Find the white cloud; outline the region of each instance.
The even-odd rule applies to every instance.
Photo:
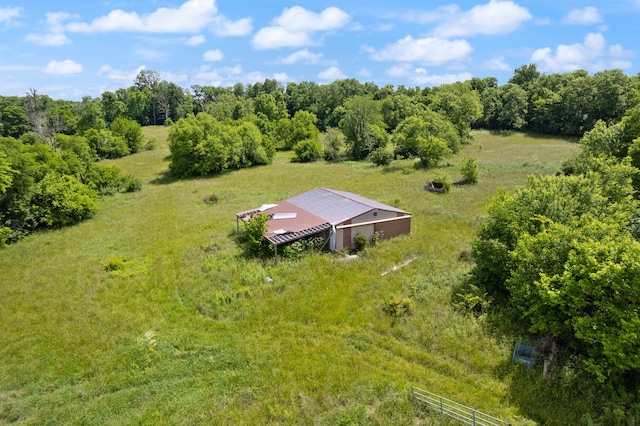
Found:
[[[325,32],[339,29],[344,27],[349,22],[350,17],[347,13],[336,7],[329,7],[318,13],[311,12],[299,6],[295,6],[291,8],[285,8],[282,14],[272,21],[273,25],[260,29],[254,36],[252,42],[255,49],[275,49],[285,47],[300,47],[312,44],[312,36],[318,32]]]
[[[466,36],[479,34],[490,35],[508,34],[514,31],[524,22],[532,18],[528,10],[510,1],[491,0],[488,4],[475,6],[467,12],[451,14],[444,22],[435,29],[435,34],[443,37]]]
[[[585,69],[591,71],[598,71],[612,66],[617,67],[624,65],[626,69],[629,62],[624,59],[633,55],[633,53],[626,51],[619,45],[615,45],[607,49],[606,41],[603,35],[599,33],[589,33],[585,38],[583,43],[577,43],[569,45],[561,44],[554,50],[548,47],[534,51],[530,59],[532,63],[536,63],[541,71],[546,72],[568,72],[580,69]]]
[[[74,15],[64,12],[46,12],[46,24],[48,28],[47,33],[30,33],[25,36],[25,40],[41,46],[60,46],[70,44],[71,40],[64,34],[64,22],[74,18]]]
[[[295,64],[299,62],[303,62],[306,64],[316,64],[322,59],[323,55],[321,54],[315,54],[311,52],[307,49],[303,49],[295,52],[281,59],[281,63],[289,65]]]
[[[16,7],[0,7],[0,23],[7,27],[13,24],[15,20],[21,16],[22,12],[22,8]]]
[[[274,23],[289,30],[306,32],[317,31],[323,31],[341,28],[348,22],[350,18],[348,14],[340,9],[335,7],[329,7],[318,14],[309,11],[299,6],[285,9],[280,17],[275,19]]]
[[[115,69],[107,65],[101,67],[98,73],[98,76],[103,76],[109,80],[113,80],[132,83],[142,70],[146,70],[146,66],[142,65],[133,70],[123,70]]]
[[[473,50],[470,44],[464,40],[448,40],[440,38],[431,38],[413,39],[410,35],[392,44],[388,45],[383,49],[372,54],[373,59],[380,61],[392,61],[415,62],[431,65],[437,65],[453,61],[460,61],[465,59]]]
[[[395,65],[385,71],[386,74],[392,77],[406,77],[411,74],[413,69],[410,64],[403,64],[399,65]]]
[[[28,34],[25,36],[25,40],[41,46],[59,46],[69,44],[72,42],[66,35],[59,33],[51,33],[49,34]]]
[[[514,31],[524,23],[532,18],[531,13],[525,8],[518,5],[511,1],[491,0],[488,4],[478,5],[465,12],[459,6],[455,5],[442,6],[430,12],[406,14],[406,19],[412,22],[429,23],[440,23],[433,31],[434,35],[445,38],[461,36],[482,35],[497,35],[510,33]]]
[[[466,72],[455,74],[429,74],[425,68],[421,67],[415,68],[408,64],[401,64],[399,65],[395,65],[385,71],[385,72],[389,77],[407,79],[414,84],[421,85],[440,85],[469,80],[473,77],[470,73]]]
[[[218,33],[217,27],[221,28],[219,35],[235,35],[239,28],[243,28],[243,34],[246,34],[248,21],[244,19],[235,23],[227,21],[225,17],[219,14],[214,0],[188,0],[177,8],[162,7],[151,13],[142,15],[135,12],[129,12],[119,9],[111,11],[107,15],[99,17],[89,23],[83,22],[73,22],[66,25],[65,30],[72,32],[88,33],[121,31],[132,32],[161,33],[183,33],[198,32],[215,23],[214,32]],[[224,28],[233,33],[231,34],[225,33]]]
[[[78,19],[79,17],[66,12],[46,12],[46,22],[50,32],[60,33],[64,31],[64,22],[74,19]]]
[[[563,20],[563,23],[573,25],[585,25],[598,23],[602,22],[602,18],[597,8],[590,6],[583,9],[576,9],[572,10],[567,14]]]
[[[53,60],[45,67],[44,72],[48,74],[55,74],[62,75],[77,74],[83,72],[83,66],[71,60],[65,60],[60,62],[55,60]]]
[[[504,57],[499,57],[491,59],[484,62],[482,66],[484,69],[501,71],[505,71],[505,72],[514,70],[513,68],[505,62]]]
[[[191,46],[196,46],[202,44],[206,42],[206,40],[205,36],[201,35],[196,35],[191,37],[186,40],[185,44]]]
[[[371,77],[373,75],[371,71],[371,70],[364,68],[359,71],[358,71],[357,75],[367,78]]]
[[[348,78],[337,66],[332,66],[323,71],[318,74],[318,78],[322,80],[329,81],[333,81]]]
[[[196,73],[191,84],[211,85],[218,87],[229,87],[239,82],[246,84],[252,84],[257,82],[261,82],[268,78],[275,79],[280,82],[290,81],[289,75],[282,73],[276,73],[272,75],[268,75],[260,72],[245,72],[239,64],[233,67],[227,67],[212,69],[208,66],[201,67]]]
[[[470,73],[466,72],[455,74],[430,74],[423,68],[417,68],[414,75],[410,77],[411,81],[415,84],[420,85],[426,85],[437,86],[470,80],[474,76]]]
[[[252,29],[251,19],[245,18],[234,22],[223,19],[218,22],[214,23],[211,27],[213,33],[219,36],[242,36],[250,34],[253,28]]]
[[[311,44],[311,40],[307,33],[291,31],[281,27],[268,27],[260,29],[254,37],[252,41],[254,48],[261,50],[268,49],[275,49],[283,47],[300,47]]]
[[[218,49],[214,50],[209,50],[203,54],[203,59],[206,61],[212,62],[221,61],[224,57],[224,56],[221,50]]]

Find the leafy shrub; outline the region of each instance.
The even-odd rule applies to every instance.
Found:
[[[382,147],[380,147],[371,152],[369,158],[375,165],[380,166],[385,166],[390,164],[393,159],[393,153]]]
[[[475,158],[465,158],[462,163],[461,168],[461,175],[462,173],[464,183],[473,184],[478,183],[478,167],[477,162]]]
[[[400,295],[394,295],[384,302],[382,309],[384,313],[390,316],[395,318],[404,317],[412,314],[413,310],[413,304],[412,300],[408,297],[398,296]]]
[[[135,192],[139,191],[141,189],[142,185],[141,181],[132,175],[128,174],[123,176],[121,180],[120,188],[120,192],[128,193]]]
[[[1,229],[0,227],[0,248],[6,247],[8,241],[12,234],[12,230],[10,228],[6,227],[2,227]]]
[[[113,135],[118,136],[124,139],[131,153],[136,153],[142,148],[143,142],[143,136],[140,124],[133,120],[121,117],[117,117],[111,124],[110,128]]]
[[[61,175],[51,172],[46,175],[36,186],[36,193],[32,200],[36,217],[38,217],[40,223],[49,226],[55,227],[75,224],[92,216],[97,210],[97,193],[86,185],[78,181],[74,177],[67,175]]]
[[[358,250],[361,250],[366,246],[368,239],[366,235],[361,233],[357,233],[354,237],[354,242]]]
[[[301,239],[283,247],[281,252],[281,256],[285,258],[298,258],[307,253],[321,250],[324,245],[325,241],[322,237],[313,237],[311,238]]]
[[[141,182],[131,174],[122,176],[120,168],[114,165],[94,165],[89,166],[85,174],[84,180],[88,186],[96,191],[100,195],[112,195],[119,192],[134,192],[141,189]]]
[[[84,134],[90,147],[97,157],[109,159],[122,157],[131,153],[131,151],[126,141],[123,137],[115,135],[110,131],[106,129],[97,130],[95,129],[88,129]]]
[[[442,183],[443,187],[443,189],[442,187],[444,193],[448,193],[451,189],[452,187],[452,183],[451,179],[447,176],[439,176],[434,179],[434,182],[438,182]]]
[[[446,140],[432,136],[426,138],[418,137],[418,155],[424,165],[428,167],[435,166],[443,159],[452,155],[453,151],[447,146]]]
[[[369,243],[371,247],[373,247],[377,246],[382,239],[383,237],[383,231],[378,231],[371,235],[371,236],[369,240]]]
[[[484,313],[488,304],[487,293],[483,291],[476,285],[469,283],[465,283],[466,288],[461,288],[459,293],[458,291],[453,298],[453,305],[458,309],[477,314]]]
[[[157,144],[157,140],[154,138],[148,138],[146,142],[143,146],[143,150],[148,151],[155,149],[155,148]]]
[[[245,222],[245,229],[241,239],[244,243],[247,251],[249,255],[260,257],[267,257],[274,254],[273,246],[263,237],[267,230],[266,222],[269,220],[269,216],[265,214],[259,214],[257,215],[252,215],[249,220]]]
[[[339,155],[340,150],[344,147],[345,141],[344,135],[340,129],[336,128],[328,128],[320,135],[323,146],[324,152],[323,158],[327,161],[333,161],[337,159]]]
[[[298,162],[308,162],[315,161],[322,158],[322,145],[316,137],[315,139],[306,139],[299,142],[294,145],[293,150],[295,154],[291,161]]]

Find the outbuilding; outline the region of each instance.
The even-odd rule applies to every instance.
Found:
[[[256,214],[265,214],[269,216],[265,237],[276,249],[299,239],[318,236],[323,237],[329,250],[338,251],[355,248],[354,237],[358,234],[362,234],[369,238],[376,233],[383,239],[410,233],[411,216],[409,212],[349,192],[324,188],[316,188],[288,199],[235,214],[238,220],[247,220]]]

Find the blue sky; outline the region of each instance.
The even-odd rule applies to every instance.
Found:
[[[479,77],[495,76],[504,85],[517,67],[535,62],[540,71],[549,74],[584,69],[592,73],[618,67],[631,76],[640,73],[640,0],[579,1],[569,0],[516,1],[494,0],[463,1],[373,0],[334,1],[278,0],[246,1],[235,0],[67,1],[0,0],[0,96],[23,96],[31,87],[56,99],[80,100],[84,96],[99,97],[103,92],[131,86],[136,75],[143,69],[157,71],[162,78],[186,89],[193,85],[231,86],[238,82],[249,84],[269,78],[284,83],[306,81],[326,83],[343,78],[354,78],[379,85],[432,86]]]

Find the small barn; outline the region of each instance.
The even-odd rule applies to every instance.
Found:
[[[235,214],[238,220],[248,220],[253,215],[262,213],[268,215],[266,238],[276,249],[299,239],[318,236],[323,237],[329,250],[336,251],[354,248],[354,235],[363,234],[369,238],[377,232],[385,239],[404,234],[410,234],[411,213],[349,192],[323,188],[316,188],[288,199],[271,204],[265,204],[260,207]]]

